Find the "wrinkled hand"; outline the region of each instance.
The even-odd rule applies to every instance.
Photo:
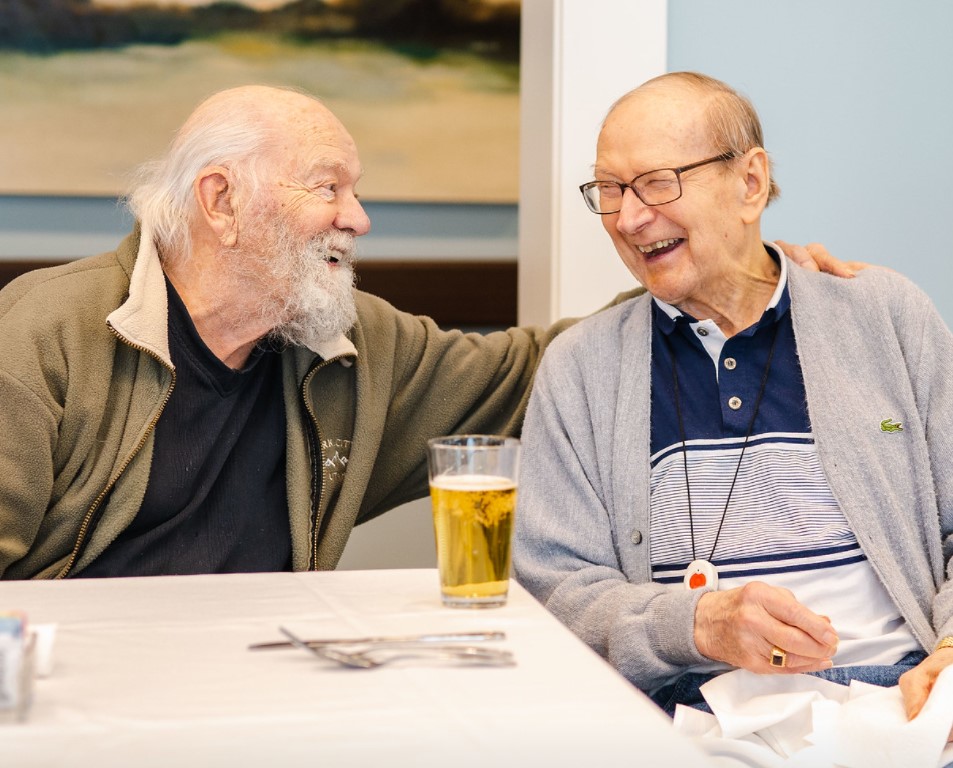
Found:
[[[871,265],[862,262],[854,261],[844,262],[832,256],[824,246],[818,243],[810,243],[804,246],[788,243],[784,241],[776,240],[774,242],[779,246],[789,258],[801,267],[813,271],[822,271],[840,277],[854,277],[857,272]]]
[[[789,590],[757,582],[750,582],[741,587],[725,591],[708,592],[700,598],[695,613],[694,636],[697,649],[707,657],[758,673],[777,673],[788,674],[818,671],[829,668],[838,643],[837,635],[828,619],[814,613],[797,601]],[[782,668],[770,666],[769,659],[773,645],[787,652],[786,666]]]
[[[953,648],[945,648],[931,654],[922,662],[899,678],[899,685],[903,698],[905,708],[908,719],[912,719],[917,716],[922,709],[940,673],[947,667],[953,665]],[[953,742],[953,731],[952,729],[948,741]]]

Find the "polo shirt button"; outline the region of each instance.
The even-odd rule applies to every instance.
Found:
[[[742,401],[738,396],[734,396],[728,399],[728,406],[733,410],[739,410],[742,406]]]
[[[636,529],[631,532],[631,542],[635,545],[641,544],[642,540],[642,534],[640,530]]]
[[[709,333],[709,332],[706,328],[702,327],[700,327],[696,329],[699,336],[706,337]]]
[[[728,370],[733,370],[737,367],[737,362],[733,357],[729,357],[724,359],[724,367]]]

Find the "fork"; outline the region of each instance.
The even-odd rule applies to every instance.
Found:
[[[424,634],[397,636],[375,636],[350,638],[301,640],[311,646],[324,645],[347,646],[378,644],[409,643],[455,643],[467,641],[476,642],[503,640],[507,638],[503,631],[471,631],[463,632],[429,633]],[[276,642],[260,642],[249,645],[249,650],[266,650],[286,648],[294,644],[284,641]]]
[[[332,661],[349,668],[369,669],[378,667],[399,659],[424,654],[428,654],[479,664],[499,666],[511,666],[515,664],[512,653],[504,650],[462,645],[445,645],[402,643],[379,644],[363,650],[346,650],[336,647],[310,645],[284,627],[279,627],[279,631],[287,637],[293,646],[306,651],[320,658]],[[403,652],[383,658],[372,657],[370,652],[382,649],[395,649]]]

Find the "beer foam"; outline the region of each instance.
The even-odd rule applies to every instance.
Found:
[[[440,475],[431,479],[430,486],[444,490],[459,491],[503,491],[516,489],[516,482],[508,477],[488,475]]]

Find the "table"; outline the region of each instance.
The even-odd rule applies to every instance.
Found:
[[[674,730],[668,718],[514,583],[507,607],[465,611],[440,605],[436,572],[428,569],[18,582],[0,583],[0,608],[25,610],[31,622],[57,624],[53,674],[36,682],[34,706],[27,723],[0,726],[0,763],[13,768],[40,766],[155,767],[296,765],[329,767],[438,766],[496,768],[527,766],[706,765],[708,759]],[[518,663],[512,667],[473,667],[432,660],[361,670],[338,668],[299,649],[249,651],[250,643],[280,639],[279,624],[308,638],[473,630],[503,630],[508,638],[493,645],[513,651]]]

